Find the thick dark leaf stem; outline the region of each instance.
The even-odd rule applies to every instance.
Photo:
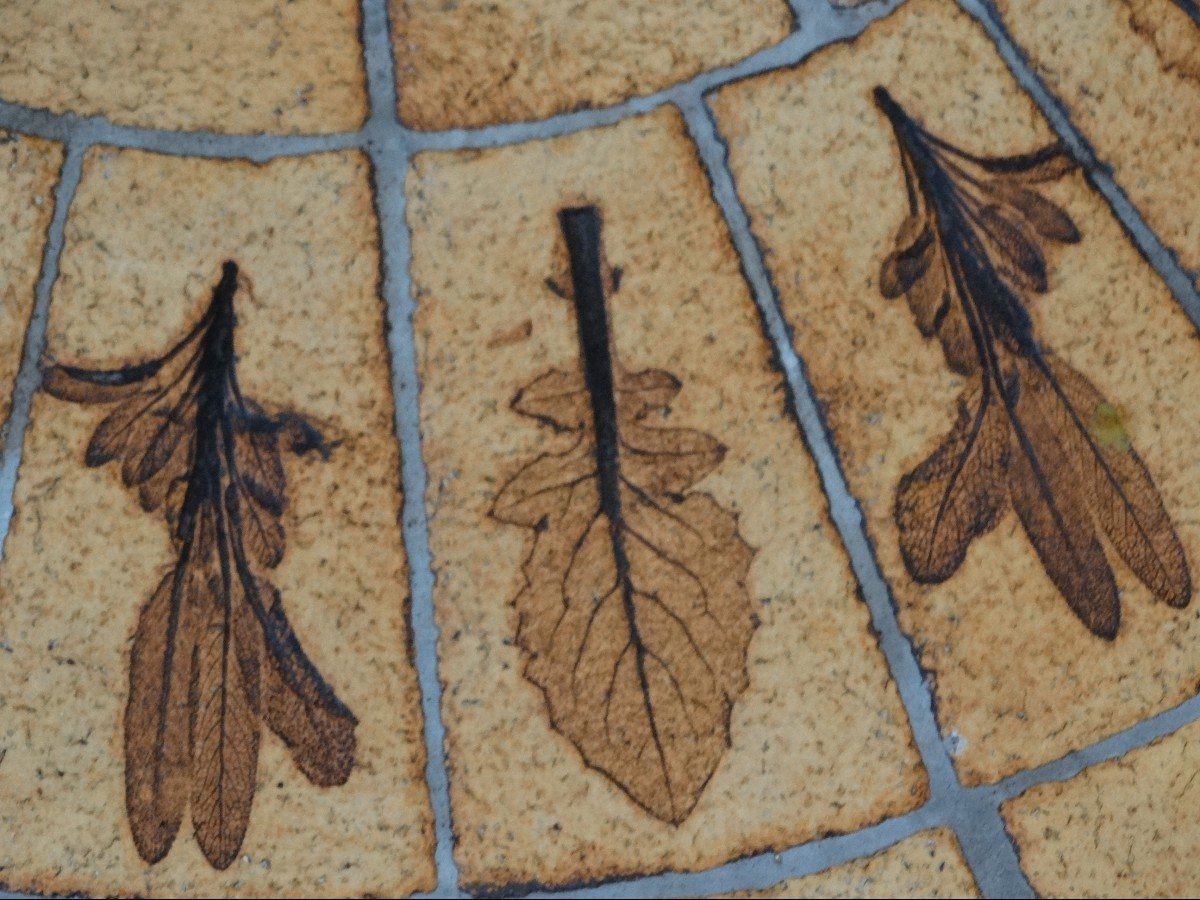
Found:
[[[596,206],[561,209],[559,217],[568,252],[584,377],[590,400],[595,438],[596,474],[601,512],[607,519],[616,572],[639,684],[657,755],[665,774],[667,766],[662,738],[657,727],[646,664],[647,648],[639,631],[634,583],[625,540],[621,495],[620,442],[614,376],[614,363],[604,284],[601,245],[601,215]],[[668,776],[665,780],[670,792],[670,780]]]

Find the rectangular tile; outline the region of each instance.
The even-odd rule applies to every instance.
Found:
[[[547,3],[534,0],[470,0],[449,4],[438,0],[390,0],[401,116],[410,127],[432,130],[541,119],[557,113],[609,105],[657,91],[705,71],[727,65],[783,39],[793,27],[793,15],[785,0],[710,0],[702,5],[683,0],[627,0],[621,3]]]
[[[408,179],[424,440],[456,852],[465,884],[497,891],[506,885],[560,885],[673,868],[686,871],[862,825],[919,805],[927,791],[903,712],[831,522],[813,465],[803,447],[738,263],[679,113],[666,109],[585,134],[494,150],[420,154]],[[577,240],[595,220],[589,208],[599,211],[603,261],[579,248],[569,258],[564,228]],[[628,482],[606,495],[613,471],[591,461],[614,458]],[[621,439],[616,453],[598,453],[603,433]],[[597,337],[596,310],[606,310],[609,340]],[[619,575],[618,546],[625,548],[628,581]],[[617,362],[595,362],[607,346]],[[580,353],[581,327],[592,349]]]
[[[218,4],[183,0],[126,0],[120,3],[81,3],[70,0],[41,0],[35,3],[7,3],[0,24],[0,95],[6,100],[58,112],[101,115],[119,124],[157,128],[242,133],[332,132],[358,129],[367,115],[358,0],[243,0]]]
[[[0,199],[5,215],[0,232],[0,422],[7,420],[14,386],[22,355],[26,330],[30,319],[54,202],[53,191],[59,177],[63,154],[61,145],[49,141],[0,132]]]
[[[1046,147],[1054,137],[977,24],[950,1],[914,0],[849,44],[827,48],[794,70],[772,73],[723,89],[712,100],[737,182],[832,433],[897,605],[934,688],[940,727],[967,783],[988,782],[1059,756],[1189,697],[1200,675],[1195,604],[1180,609],[1157,600],[1124,560],[1133,558],[1159,597],[1178,604],[1191,597],[1186,564],[1200,561],[1200,493],[1194,477],[1200,426],[1191,410],[1200,385],[1200,354],[1194,328],[1080,174],[1060,172],[1061,157],[1025,158],[1025,187],[1015,173],[1021,162],[990,163],[977,157],[1009,157]],[[894,127],[909,147],[916,203],[940,203],[942,221],[908,257],[885,263],[900,240],[922,239],[922,219],[910,221],[905,176]],[[959,446],[973,447],[963,488],[944,503],[927,499],[964,470],[952,445],[925,463],[954,429]],[[946,258],[950,245],[956,262],[949,295],[931,278],[917,279],[919,261]],[[1135,498],[1139,536],[1115,528],[1118,491]],[[968,443],[986,381],[991,405],[978,443]],[[991,329],[979,350],[970,334],[971,315]],[[1015,203],[1030,212],[1044,236],[1035,238]],[[1042,494],[1032,458],[1054,488]]]
[[[1033,0],[997,0],[1003,22],[1047,85],[1063,100],[1074,124],[1080,128],[1103,162],[1111,166],[1115,179],[1163,241],[1180,255],[1181,261],[1200,279],[1200,210],[1193,192],[1180,187],[1193,183],[1200,166],[1200,23],[1200,12],[1189,13],[1177,0],[1090,0],[1068,3],[1040,3]]]
[[[1190,897],[1200,891],[1200,877],[1195,864],[1195,850],[1200,821],[1196,772],[1200,764],[1200,725],[1192,724],[1148,746],[1087,769],[1070,780],[1039,785],[1003,805],[1002,813],[1020,852],[1021,865],[1039,896]]]
[[[0,707],[2,872],[8,887],[54,893],[237,896],[399,894],[433,887],[432,834],[418,688],[408,649],[406,570],[398,524],[399,478],[368,163],[358,152],[254,164],[100,149],[90,150],[73,204],[48,327],[48,362],[91,369],[147,363],[190,334],[176,356],[92,386],[66,369],[51,370],[33,405],[0,580]],[[220,648],[236,646],[238,668]]]
[[[980,897],[979,891],[953,832],[945,828],[936,828],[913,835],[871,856],[849,862],[803,878],[790,879],[766,890],[740,892],[723,895],[733,898],[854,898],[888,900],[892,898],[949,898]]]

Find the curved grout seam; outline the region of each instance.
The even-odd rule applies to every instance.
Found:
[[[669,897],[708,897],[724,892],[768,889],[790,878],[801,877],[883,851],[924,830],[941,824],[932,817],[927,805],[902,815],[890,818],[850,833],[819,838],[781,851],[760,853],[699,872],[670,872],[565,891],[532,893],[530,898],[594,898],[598,900],[618,900],[622,898]]]
[[[360,131],[329,134],[226,134],[203,130],[176,131],[115,124],[103,117],[58,113],[0,99],[0,121],[15,131],[64,142],[68,136],[125,149],[138,149],[173,155],[239,159],[263,162],[274,158],[367,147],[374,141],[402,141],[411,152],[487,148],[564,135],[615,123],[636,114],[648,112],[689,93],[703,92],[733,81],[796,64],[828,42],[852,36],[899,6],[904,0],[874,0],[859,7],[836,8],[823,0],[817,6],[805,6],[804,24],[777,43],[730,65],[703,72],[677,84],[609,106],[562,113],[539,120],[439,131],[410,130],[396,117],[394,81],[390,111],[376,104],[383,60],[389,73],[395,70],[390,46],[372,49],[365,66],[372,112]],[[363,0],[363,47],[369,34],[366,12],[375,0]]]
[[[1180,263],[1174,250],[1161,240],[1113,177],[1111,167],[1101,159],[1088,140],[1074,123],[1067,105],[1049,89],[1005,27],[1002,17],[992,0],[957,0],[959,6],[982,27],[1023,91],[1030,97],[1080,166],[1092,186],[1109,205],[1115,218],[1143,257],[1161,278],[1195,326],[1200,330],[1200,290],[1193,281],[1193,275]]]
[[[426,723],[427,777],[434,805],[438,886],[432,897],[462,896],[452,852],[453,837],[445,761],[432,600],[433,574],[424,497],[427,475],[423,464],[417,403],[419,390],[411,319],[415,306],[409,283],[410,235],[405,219],[404,176],[412,152],[490,147],[559,136],[610,124],[673,102],[684,111],[720,204],[760,310],[767,335],[784,369],[801,432],[817,462],[843,542],[853,535],[859,561],[854,566],[875,622],[881,613],[880,639],[910,714],[934,724],[916,738],[934,785],[934,797],[917,809],[846,834],[815,839],[776,853],[764,852],[698,872],[675,872],[617,880],[585,889],[534,896],[662,896],[765,887],[878,852],[919,831],[944,824],[955,829],[984,893],[1013,895],[1030,891],[1022,874],[1017,889],[1003,882],[1013,873],[993,872],[995,860],[967,850],[1016,855],[996,806],[1038,784],[1065,780],[1094,764],[1122,756],[1200,719],[1200,697],[1195,697],[1059,759],[1013,775],[993,785],[959,786],[933,721],[932,698],[922,681],[912,682],[916,656],[896,621],[889,593],[862,527],[861,512],[845,485],[833,447],[781,313],[765,265],[726,166],[725,149],[701,95],[737,79],[795,65],[821,47],[856,35],[904,1],[881,0],[850,8],[803,4],[804,22],[788,38],[733,65],[706,72],[661,91],[607,107],[557,115],[540,121],[433,132],[408,130],[396,117],[394,65],[389,44],[386,0],[363,0],[363,41],[371,115],[360,131],[319,135],[232,135],[201,131],[177,132],[113,124],[100,116],[61,115],[0,100],[0,128],[63,142],[65,151],[31,316],[0,458],[0,543],[6,538],[13,511],[13,494],[33,395],[39,384],[51,290],[57,277],[68,209],[78,186],[83,155],[93,143],[177,155],[265,161],[279,157],[361,148],[371,156],[380,232],[381,288],[386,306],[397,434],[401,447],[405,497],[402,524],[409,561],[414,646]],[[1032,71],[987,0],[957,0],[983,26],[1011,70],[1079,160],[1136,245],[1199,326],[1200,300],[1185,270],[1154,233],[1071,122],[1067,111]],[[946,764],[955,787],[935,772]]]

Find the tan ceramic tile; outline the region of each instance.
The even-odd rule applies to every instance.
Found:
[[[888,120],[872,101],[873,88],[883,84],[931,131],[978,154],[1011,155],[1047,145],[1052,133],[1014,82],[981,29],[951,2],[916,0],[872,27],[853,43],[826,49],[802,66],[734,85],[713,98],[720,128],[729,139],[731,164],[812,380],[823,403],[852,490],[862,504],[870,536],[897,600],[902,626],[911,636],[933,681],[940,723],[968,783],[991,781],[1089,743],[1194,694],[1200,667],[1196,604],[1180,610],[1154,600],[1111,546],[1090,545],[1086,573],[1108,592],[1081,590],[1086,602],[1117,597],[1103,578],[1105,553],[1121,593],[1119,634],[1112,641],[1092,636],[1048,577],[1008,499],[1016,471],[984,482],[1000,493],[993,528],[971,542],[959,567],[941,584],[917,584],[904,562],[894,511],[899,483],[945,440],[978,378],[951,373],[937,340],[923,340],[907,302],[881,296],[881,268],[909,211],[900,159]],[[1200,384],[1200,353],[1192,326],[1079,173],[1035,185],[1048,199],[1063,205],[1083,235],[1080,245],[1047,245],[1049,294],[1025,291],[1036,338],[1097,384],[1111,403],[1093,403],[1087,426],[1112,464],[1128,475],[1137,451],[1161,493],[1193,570],[1200,562],[1200,488],[1194,477],[1200,428],[1192,409]],[[1037,400],[1042,382],[1024,362],[1027,400]],[[1085,529],[1102,510],[1077,510],[1072,526]],[[986,531],[988,509],[980,504],[976,529]],[[1059,496],[1080,497],[1072,481]],[[1040,459],[1053,449],[1040,439]]]
[[[1200,211],[1193,192],[1180,187],[1194,182],[1200,158],[1200,26],[1173,0],[1082,0],[1070,3],[1041,3],[1034,0],[999,0],[1003,21],[1050,88],[1066,103],[1074,123],[1081,129],[1102,160],[1112,166],[1116,180],[1166,244],[1178,252],[1184,265],[1200,272]]]
[[[611,104],[668,87],[698,73],[730,64],[785,37],[793,26],[792,14],[785,0],[712,0],[701,5],[687,0],[624,0],[620,3],[525,0],[467,0],[450,4],[439,0],[390,0],[397,69],[400,113],[405,122],[419,129],[440,129],[539,119],[561,112]]]
[[[62,147],[55,143],[0,132],[0,204],[5,217],[0,233],[0,422],[6,420],[10,411],[11,397],[22,355],[25,335],[34,302],[35,287],[39,276],[48,227],[53,211],[53,189],[58,180],[62,159]]]
[[[57,112],[103,115],[115,123],[148,127],[225,132],[330,132],[357,129],[366,116],[367,104],[359,34],[360,14],[357,0],[132,0],[116,3],[41,0],[6,3],[0,26],[0,98]]]
[[[172,546],[163,509],[183,509],[169,495],[162,509],[143,512],[138,491],[122,485],[120,463],[85,467],[85,451],[110,405],[65,402],[43,392],[36,395],[16,492],[16,511],[0,578],[0,705],[4,710],[0,735],[0,868],[9,887],[56,893],[236,896],[398,894],[433,887],[432,839],[417,684],[408,651],[406,573],[398,524],[398,467],[367,161],[357,153],[322,155],[267,164],[184,159],[102,148],[90,151],[68,221],[66,245],[51,305],[47,354],[62,363],[96,368],[147,360],[180,339],[206,310],[226,258],[238,261],[244,282],[235,296],[237,376],[244,396],[260,402],[270,416],[288,410],[309,417],[335,443],[325,461],[317,451],[286,456],[285,553],[277,568],[268,571],[263,542],[242,529],[254,579],[271,578],[304,650],[357,721],[354,763],[344,784],[320,788],[301,773],[300,763],[327,781],[341,780],[324,762],[302,757],[303,727],[280,700],[279,678],[263,663],[263,707],[271,728],[244,714],[250,701],[234,697],[230,747],[239,755],[261,733],[249,826],[233,864],[218,872],[202,856],[192,829],[198,814],[194,801],[165,859],[150,866],[136,852],[125,800],[125,713],[132,649],[153,657],[153,642],[134,635],[141,610],[183,553]],[[313,712],[323,731],[344,748],[345,716]],[[196,758],[194,787],[200,797],[211,771]],[[297,745],[297,762],[273,731],[282,728]],[[243,774],[244,756],[235,756],[229,770]],[[240,473],[258,471],[238,453]]]
[[[688,870],[876,821],[922,802],[926,786],[900,705],[827,511],[813,465],[798,436],[735,255],[678,113],[665,110],[586,134],[498,150],[419,155],[408,180],[428,494],[457,859],[468,884],[565,883],[671,868]],[[614,543],[580,537],[582,561],[570,573],[571,617],[554,633],[563,592],[554,546],[575,541],[573,509],[597,509],[600,478],[588,474],[591,412],[549,399],[566,392],[579,404],[580,354],[574,305],[548,288],[548,276],[566,293],[572,284],[556,212],[586,203],[600,207],[607,259],[624,274],[608,305],[618,361],[618,434],[631,446],[659,446],[653,465],[624,450],[621,469],[662,508],[658,517],[628,488],[621,507],[663,555],[655,564],[638,537],[627,538],[635,588],[656,594],[692,631],[696,650],[641,595],[633,616],[645,624],[649,651],[666,657],[678,684],[646,679],[669,764],[660,766],[638,704],[628,704],[635,663],[619,659],[630,619],[605,601]],[[512,501],[540,453],[557,454],[579,441],[583,468],[580,491],[548,490],[544,524],[531,489],[522,508]],[[684,445],[704,463],[681,477],[656,468]],[[630,418],[636,372],[657,386],[643,419]],[[576,388],[556,392],[540,377],[553,370]],[[671,693],[688,696],[689,726],[681,725]],[[676,796],[674,808],[655,785],[664,767]],[[733,702],[730,714],[709,691],[719,678]],[[600,608],[588,641],[581,615]],[[561,732],[549,724],[547,696],[554,705]],[[617,751],[643,750],[639,765]],[[656,425],[682,429],[663,438]],[[606,723],[613,746],[601,746]]]
[[[870,857],[853,861],[807,877],[787,880],[767,890],[738,892],[724,895],[733,898],[859,898],[863,900],[895,898],[960,898],[981,896],[952,831],[942,828],[916,834]]]
[[[1200,821],[1196,772],[1200,762],[1200,725],[1193,724],[1146,747],[1088,769],[1069,781],[1039,785],[1001,807],[1009,830],[1018,845],[1022,868],[1040,897],[1192,897],[1200,890],[1200,871],[1196,867],[1195,852]]]

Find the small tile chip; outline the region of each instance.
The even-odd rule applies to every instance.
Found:
[[[41,392],[35,398],[16,488],[15,514],[0,575],[0,865],[6,887],[55,894],[182,896],[401,895],[434,887],[433,839],[417,681],[407,648],[406,566],[398,523],[400,488],[383,310],[377,291],[378,255],[367,160],[359,153],[325,154],[259,165],[96,148],[85,158],[82,180],[69,214],[61,266],[50,308],[47,356],[71,366],[116,367],[151,359],[179,339],[205,310],[226,259],[236,260],[247,283],[235,295],[237,374],[242,394],[270,409],[306,415],[334,443],[328,457],[286,454],[286,553],[270,575],[305,652],[358,721],[355,764],[345,785],[321,788],[305,778],[281,740],[264,723],[248,831],[231,866],[218,872],[201,856],[187,815],[163,861],[149,865],[138,856],[126,816],[123,725],[130,675],[130,642],[141,610],[177,559],[161,510],[144,512],[115,464],[86,467],[84,451],[109,406],[66,403]]]
[[[4,217],[0,233],[0,423],[8,419],[12,394],[23,351],[25,335],[34,303],[35,288],[39,277],[48,228],[54,205],[53,192],[58,180],[63,155],[61,145],[50,141],[13,135],[0,131],[0,208]]]
[[[723,895],[732,898],[860,898],[864,900],[887,900],[891,898],[973,898],[981,896],[952,830],[940,828],[915,834],[872,856],[847,863],[803,878],[791,879],[765,890],[739,892]]]
[[[784,0],[711,0],[700,5],[688,0],[625,0],[619,3],[542,2],[538,0],[390,0],[401,118],[413,128],[433,130],[539,119],[558,113],[607,105],[659,90],[700,73],[732,63],[784,38],[793,27],[793,15]]]
[[[1200,167],[1200,41],[1200,23],[1184,7],[1196,8],[1194,2],[1178,3],[1173,0],[1090,0],[1068,3],[1042,3],[1035,0],[997,0],[1004,24],[1047,85],[1065,102],[1073,123],[1080,128],[1102,161],[1112,167],[1114,178],[1163,241],[1180,255],[1181,261],[1200,278],[1200,212],[1193,192],[1180,186],[1193,184]]]
[[[81,3],[74,0],[40,0],[36,3],[6,3],[0,26],[0,98],[57,112],[100,115],[118,124],[167,129],[202,130],[230,133],[325,133],[358,129],[368,110],[360,40],[360,13],[358,0],[246,0],[219,4],[181,0],[126,0],[120,3]]]
[[[813,463],[803,447],[756,311],[695,151],[677,111],[664,110],[582,134],[496,150],[419,154],[408,179],[423,431],[437,612],[457,859],[465,884],[497,891],[513,885],[561,885],[669,869],[696,870],[740,856],[862,826],[922,803],[927,788],[905,717],[827,510]],[[654,370],[659,391],[679,383],[668,408],[650,398],[645,419],[622,419],[621,429],[688,428],[700,447],[715,439],[726,447],[698,485],[652,498],[685,530],[693,507],[708,503],[734,515],[738,533],[755,554],[743,591],[760,623],[749,642],[748,683],[732,705],[729,743],[694,808],[675,826],[639,805],[608,776],[585,765],[579,749],[548,721],[547,695],[524,676],[546,671],[521,652],[517,629],[543,630],[541,619],[519,619],[514,601],[527,585],[521,569],[536,542],[554,540],[560,511],[520,529],[489,515],[498,494],[531,461],[581,439],[565,426],[568,406],[550,406],[539,420],[516,411],[532,407],[530,382],[556,368],[565,382],[581,367],[575,304],[561,295],[571,287],[558,212],[592,203],[601,210],[609,297],[612,344],[626,375]],[[664,591],[690,586],[666,556],[652,564],[635,536],[630,560],[660,574]],[[649,502],[627,487],[624,502],[643,507]],[[607,558],[600,542],[592,541],[587,559]],[[731,538],[704,555],[721,560]],[[544,579],[546,568],[527,567],[530,579]],[[673,686],[686,693],[696,686],[686,677]],[[630,713],[617,709],[607,721],[628,721]],[[560,395],[546,389],[538,394],[547,405]],[[659,616],[658,634],[677,633]],[[606,720],[600,701],[589,718]],[[576,498],[592,490],[586,476]],[[655,698],[672,689],[663,679]]]
[[[990,782],[1090,743],[1193,695],[1200,673],[1199,602],[1178,610],[1156,601],[1111,549],[1107,551],[1120,593],[1120,631],[1112,642],[1093,636],[1072,613],[1043,568],[1015,512],[1007,502],[993,529],[973,540],[958,568],[941,584],[917,584],[904,564],[894,512],[898,483],[942,443],[959,413],[959,398],[978,381],[951,372],[937,340],[924,340],[906,300],[882,297],[881,270],[909,209],[893,128],[872,95],[881,85],[931,132],[977,155],[1010,156],[1049,145],[1055,137],[1028,97],[1022,93],[982,29],[952,1],[912,0],[849,44],[826,48],[797,68],[739,82],[712,98],[719,129],[728,139],[731,165],[803,360],[824,408],[851,489],[861,503],[870,537],[897,602],[902,627],[910,634],[933,686],[941,729],[965,782]],[[1045,197],[1065,208],[1082,234],[1082,243],[1051,248],[1046,258],[1049,293],[1027,292],[1036,338],[1097,384],[1112,404],[1097,408],[1098,439],[1138,451],[1162,496],[1193,572],[1200,571],[1200,483],[1194,478],[1200,435],[1193,402],[1200,388],[1200,353],[1193,326],[1080,173],[1038,184]]]
[[[1022,867],[1039,897],[1190,897],[1200,891],[1200,875],[1195,862],[1196,831],[1200,826],[1200,778],[1200,724],[1192,724],[1154,743],[1087,769],[1068,781],[1041,784],[1002,805],[1002,813],[1019,850]]]

